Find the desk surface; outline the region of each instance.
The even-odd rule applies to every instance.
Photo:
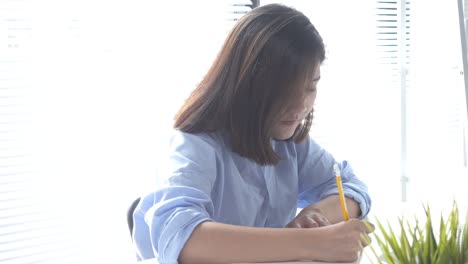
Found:
[[[261,263],[264,264],[291,264],[295,263],[306,264],[322,264],[326,262],[324,262],[306,261],[294,261],[292,262],[277,262]],[[136,262],[136,264],[158,264],[157,260],[155,259],[148,259],[140,262]],[[342,262],[339,263],[335,262],[327,262],[325,263],[328,264],[358,264],[360,263],[360,259],[356,260],[358,261],[346,263]],[[248,264],[250,263],[237,263],[240,264]],[[254,263],[252,263],[249,264],[253,264]]]

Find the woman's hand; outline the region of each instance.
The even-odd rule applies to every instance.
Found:
[[[329,221],[324,215],[320,209],[311,207],[307,207],[302,210],[290,223],[288,223],[287,227],[294,228],[312,228],[330,225],[331,224]]]
[[[304,241],[306,246],[305,251],[310,254],[306,255],[306,259],[325,261],[330,261],[349,262],[357,260],[361,253],[362,249],[370,244],[371,240],[368,234],[373,232],[375,228],[373,225],[367,222],[356,219],[350,219],[350,220],[331,225],[325,226],[312,231],[320,231],[320,240],[315,239],[308,242]]]

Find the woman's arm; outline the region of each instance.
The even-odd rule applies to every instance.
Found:
[[[341,206],[338,195],[331,195],[313,204],[312,204],[301,210],[299,214],[289,223],[288,223],[287,227],[298,228],[313,228],[338,223],[344,220],[344,217],[341,208]],[[353,199],[345,196],[347,207],[348,212],[350,218],[358,218],[361,214],[360,205]]]
[[[344,221],[343,215],[340,202],[338,195],[331,195],[303,209],[303,210],[316,210],[325,216],[328,220],[332,224]],[[349,218],[358,218],[361,214],[360,206],[353,198],[345,197]]]
[[[364,241],[360,235],[370,232],[361,220],[353,219],[349,221],[320,228],[301,229],[297,228],[261,228],[237,226],[207,221],[199,224],[193,232],[183,248],[179,256],[180,263],[223,263],[289,261],[300,260],[343,261],[352,261],[356,260],[363,244],[367,245],[368,241]]]
[[[338,196],[335,201],[327,201],[322,204],[320,202],[330,196],[334,196],[338,194],[335,176],[333,169],[335,164],[339,164],[342,180],[344,193],[346,197],[349,212],[351,218],[356,217],[363,219],[368,213],[371,205],[371,201],[366,184],[357,178],[348,162],[344,161],[340,163],[335,160],[332,155],[319,146],[316,142],[310,138],[303,143],[297,145],[299,184],[299,192],[298,199],[299,207],[303,208],[307,208],[312,205],[319,205],[320,209],[325,209],[331,217],[330,222],[335,223],[337,219],[343,219],[339,217],[341,213]],[[354,208],[355,202],[360,208]],[[359,215],[353,215],[354,212],[359,212]],[[335,209],[334,213],[328,209]]]

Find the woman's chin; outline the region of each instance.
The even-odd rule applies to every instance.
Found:
[[[277,140],[285,140],[290,139],[293,135],[295,130],[291,130],[293,131],[283,131],[276,133],[273,134],[273,138]]]

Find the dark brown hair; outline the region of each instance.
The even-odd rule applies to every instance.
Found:
[[[286,109],[292,99],[310,78],[313,71],[325,58],[325,51],[321,37],[307,17],[297,10],[278,4],[270,4],[253,9],[239,20],[229,34],[220,52],[208,72],[178,112],[176,116],[174,127],[185,132],[192,133],[222,131],[230,138],[232,149],[240,155],[251,159],[260,164],[276,164],[280,159],[271,147],[272,129],[277,119]],[[308,135],[312,120],[312,111],[299,126],[291,139],[300,142]]]

